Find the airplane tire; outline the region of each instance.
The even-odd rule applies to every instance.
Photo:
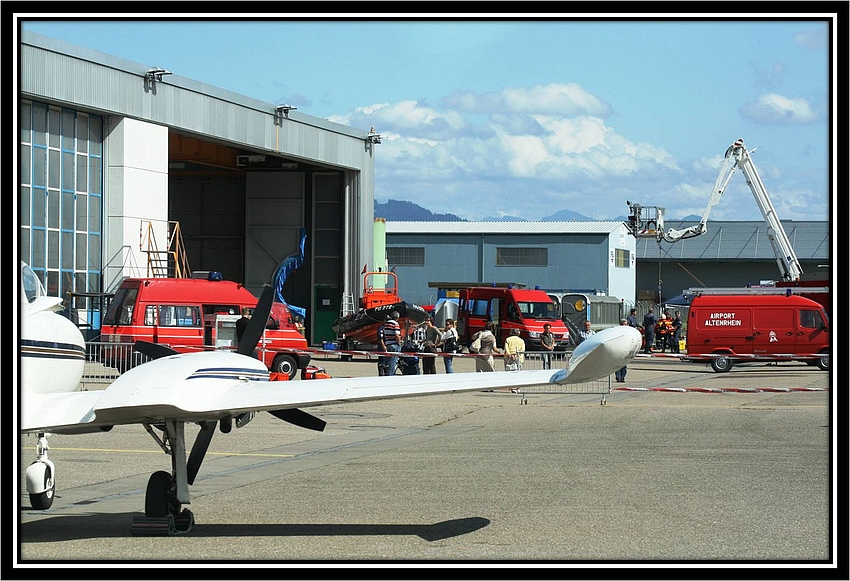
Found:
[[[721,355],[712,359],[711,364],[712,369],[718,373],[728,372],[731,368],[733,364],[732,360],[725,356]]]
[[[273,362],[271,371],[274,372],[288,375],[289,380],[294,380],[297,372],[297,365],[292,357],[288,355],[277,355]]]
[[[151,475],[147,485],[145,499],[145,516],[159,518],[166,517],[169,513],[171,490],[172,477],[168,472],[162,471],[157,471]]]
[[[819,369],[827,372],[830,368],[830,358],[829,354],[821,354],[821,356],[816,360],[816,364]]]
[[[55,482],[52,481],[52,471],[49,465],[44,465],[44,483],[45,491],[38,493],[30,493],[29,496],[31,507],[36,510],[46,510],[51,507],[54,499],[55,486]]]

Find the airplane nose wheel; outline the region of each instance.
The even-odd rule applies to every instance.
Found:
[[[145,499],[145,517],[134,517],[132,527],[132,535],[137,536],[171,536],[177,534],[190,532],[194,527],[194,520],[192,512],[187,509],[180,510],[181,506],[174,493],[174,482],[171,474],[164,471],[159,471],[152,474],[147,485]]]

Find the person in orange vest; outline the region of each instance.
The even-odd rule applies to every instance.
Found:
[[[663,354],[667,348],[669,343],[669,339],[672,329],[667,313],[662,312],[656,326],[656,334],[658,338],[658,346]]]

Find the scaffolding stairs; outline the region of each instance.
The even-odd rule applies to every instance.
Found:
[[[189,267],[187,254],[183,241],[179,221],[167,221],[167,245],[164,250],[160,250],[155,236],[153,222],[142,219],[140,230],[140,251],[147,255],[147,278],[192,278],[192,273]]]

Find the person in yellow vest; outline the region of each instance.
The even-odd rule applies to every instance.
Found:
[[[520,336],[520,330],[516,328],[511,330],[509,337],[505,341],[505,345],[504,350],[505,354],[504,361],[505,371],[520,371],[524,362],[525,342]]]

